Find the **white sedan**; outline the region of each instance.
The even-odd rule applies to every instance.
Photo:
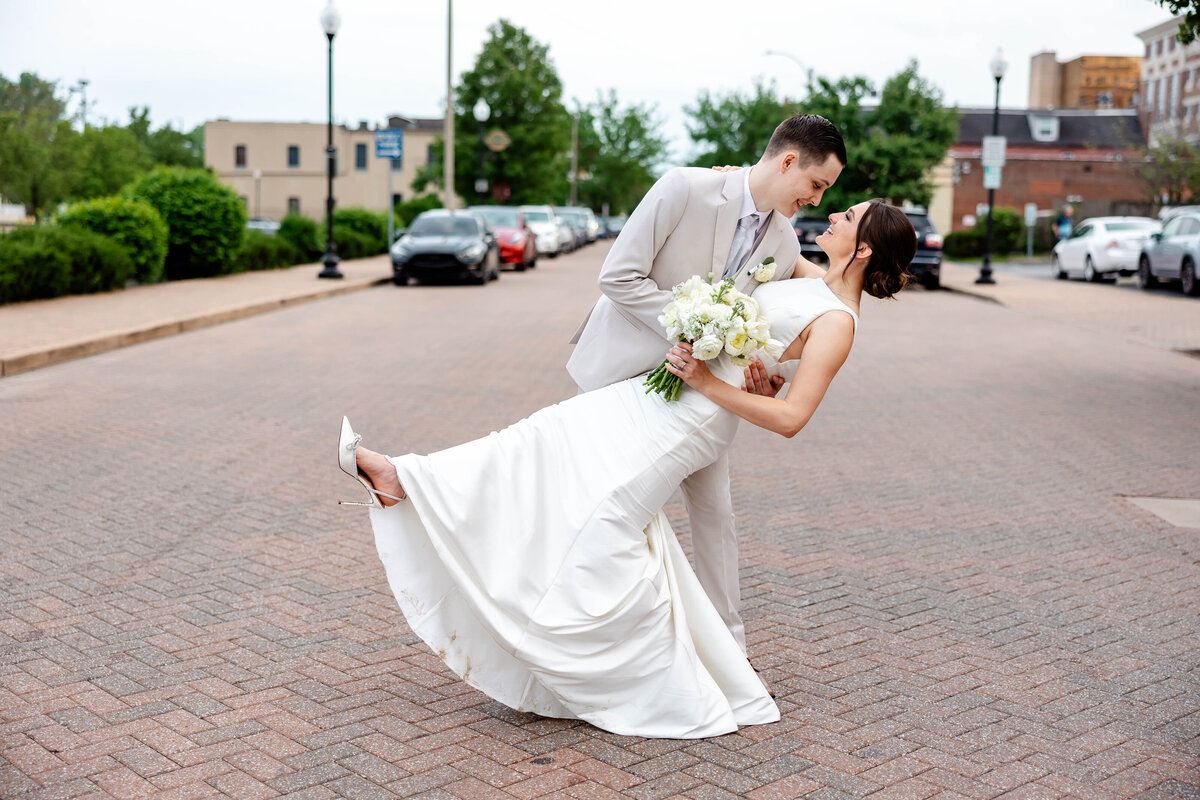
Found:
[[[1161,230],[1161,223],[1151,218],[1139,217],[1094,217],[1083,221],[1076,226],[1071,235],[1055,244],[1052,256],[1052,272],[1059,280],[1079,275],[1089,281],[1098,281],[1123,275],[1132,275],[1137,272],[1139,255],[1150,235]]]

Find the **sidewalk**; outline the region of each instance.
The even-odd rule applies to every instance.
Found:
[[[359,290],[391,280],[391,270],[387,254],[340,263],[339,269],[346,277],[341,280],[321,280],[316,277],[322,264],[301,265],[281,270],[263,271],[134,287],[121,291],[0,305],[0,376],[6,376],[142,342],[326,297]]]

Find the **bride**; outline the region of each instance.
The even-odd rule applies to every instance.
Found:
[[[731,443],[740,419],[791,438],[808,422],[853,345],[861,294],[890,298],[902,288],[917,240],[902,211],[874,200],[829,216],[830,226],[817,240],[830,259],[827,273],[801,258],[794,278],[763,284],[754,295],[775,339],[788,343],[778,362],[796,362],[786,397],[769,397],[741,391],[743,372],[723,355],[707,363],[696,360],[684,342],[670,349],[668,367],[690,386],[673,402],[645,392],[640,376],[554,404],[495,434],[426,456],[388,457],[365,448],[344,418],[339,453],[340,467],[367,487],[377,548],[398,603],[411,628],[465,682],[512,708],[549,717],[580,719],[617,734],[677,738],[709,737],[780,719],[778,709],[696,579],[661,509],[687,475],[713,462]]]

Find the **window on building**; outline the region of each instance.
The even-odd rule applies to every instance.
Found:
[[[289,214],[300,214],[300,197],[288,197],[287,204]]]
[[[1031,116],[1030,121],[1031,134],[1034,140],[1040,142],[1051,142],[1056,141],[1059,137],[1059,118],[1052,116]]]
[[[298,168],[300,165],[300,157],[299,146],[292,145],[287,147],[287,163],[289,168]]]
[[[367,169],[367,145],[364,143],[355,144],[355,166],[356,170],[363,171]]]
[[[248,197],[245,195],[239,195],[239,199],[244,207],[242,208],[248,208]]]
[[[402,193],[392,193],[392,207],[394,208],[399,205],[403,202]]]
[[[403,157],[391,159],[391,171],[401,171],[403,168]]]
[[[431,143],[427,149],[427,164],[431,164],[435,163],[435,152],[434,147]]]
[[[247,165],[247,149],[245,145],[235,145],[235,168],[245,168]]]

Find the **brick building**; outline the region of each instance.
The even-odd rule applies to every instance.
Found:
[[[1135,56],[1084,55],[1067,62],[1059,62],[1055,52],[1049,51],[1033,55],[1030,61],[1029,108],[1062,108],[1073,109],[1134,108],[1141,78],[1142,58]]]
[[[1145,143],[1136,109],[1084,110],[1000,110],[998,134],[1007,138],[1007,151],[1001,186],[995,193],[996,207],[1011,207],[1022,213],[1025,203],[1034,202],[1045,217],[1069,202],[1075,205],[1077,217],[1116,214],[1146,214],[1152,211],[1149,189],[1137,173],[1134,162]],[[983,187],[982,140],[992,129],[992,109],[962,109],[957,140],[950,152],[952,191],[950,201],[950,230],[963,230],[973,226],[979,208],[987,203],[987,190]]]
[[[1183,138],[1194,144],[1200,141],[1200,41],[1185,46],[1178,43],[1175,36],[1184,17],[1180,16],[1137,33],[1145,47],[1141,76],[1140,111],[1143,124],[1152,145],[1161,137]]]

